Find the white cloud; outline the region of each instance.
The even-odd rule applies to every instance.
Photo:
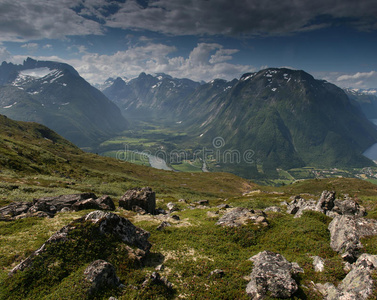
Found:
[[[7,50],[5,47],[0,47],[0,62],[7,61],[9,61],[10,60],[12,56],[11,55]]]
[[[30,51],[34,51],[38,50],[39,46],[37,43],[29,43],[21,45],[21,48],[25,48],[29,50]]]
[[[51,44],[47,44],[42,47],[44,49],[52,49],[53,47]]]
[[[374,71],[369,71],[371,72],[367,72],[361,73],[363,72],[357,72],[356,74],[350,75],[342,75],[337,78],[337,81],[343,81],[354,80],[365,79],[373,77],[377,75],[377,73]]]

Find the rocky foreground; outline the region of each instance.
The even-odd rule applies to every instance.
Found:
[[[47,217],[52,218],[59,213],[89,209],[93,211],[63,227],[55,233],[38,249],[9,272],[9,281],[25,272],[24,279],[55,268],[69,270],[78,259],[67,254],[82,249],[93,254],[96,259],[87,262],[86,267],[80,274],[84,279],[82,286],[85,295],[96,295],[107,289],[144,289],[151,286],[163,287],[166,293],[174,292],[175,286],[158,273],[164,266],[163,262],[137,286],[124,286],[117,275],[118,269],[104,259],[103,253],[121,251],[128,262],[123,268],[142,268],[150,253],[152,245],[149,241],[150,233],[141,228],[135,226],[126,218],[112,212],[116,207],[112,199],[106,195],[99,197],[90,193],[36,199],[33,203],[19,202],[0,208],[0,220],[10,222],[18,219],[32,217]],[[362,237],[377,235],[377,221],[365,218],[367,211],[353,199],[347,196],[343,199],[336,199],[336,192],[324,191],[318,200],[306,200],[300,196],[292,197],[290,203],[282,202],[280,206],[268,207],[262,211],[238,207],[230,207],[226,204],[218,205],[216,211],[207,211],[207,217],[217,219],[216,226],[239,228],[247,226],[251,228],[263,228],[269,226],[269,219],[276,214],[293,214],[295,218],[301,218],[306,211],[313,211],[333,218],[328,226],[331,248],[340,255],[344,262],[344,269],[347,274],[337,286],[332,283],[313,283],[309,288],[327,300],[344,299],[371,299],[376,288],[375,275],[377,268],[377,255],[363,253]],[[244,289],[251,299],[264,299],[269,297],[285,299],[296,296],[300,288],[299,274],[304,272],[303,268],[295,262],[289,261],[282,255],[266,249],[251,257],[253,264],[250,274],[244,274],[248,279]],[[155,193],[149,188],[140,188],[127,191],[119,201],[119,207],[160,222],[156,230],[163,231],[173,226],[171,222],[181,222],[180,217],[176,214],[180,209],[176,203],[167,203],[167,209],[157,208]],[[182,198],[181,203],[186,210],[207,209],[211,206],[209,201],[204,200],[193,203],[187,203]],[[325,259],[315,255],[312,259],[315,272],[326,272]],[[216,269],[209,274],[215,278],[223,278],[224,270]],[[63,252],[66,258],[62,260],[56,253]]]

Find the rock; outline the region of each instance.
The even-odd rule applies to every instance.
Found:
[[[351,262],[355,261],[359,253],[359,250],[362,246],[359,239],[359,235],[357,233],[355,218],[351,216],[336,216],[330,223],[328,227],[331,236],[330,245],[333,250],[341,254],[344,260]]]
[[[92,283],[90,290],[90,294],[97,291],[105,287],[111,287],[111,286],[115,287],[119,286],[120,282],[116,274],[116,271],[113,265],[103,260],[96,260],[87,267],[84,272],[85,279]]]
[[[18,271],[21,271],[30,266],[33,262],[35,257],[46,251],[46,246],[53,243],[65,243],[72,240],[70,236],[71,231],[75,230],[77,226],[77,223],[91,222],[97,226],[100,234],[109,234],[117,236],[119,239],[133,248],[129,247],[127,249],[133,257],[139,260],[143,258],[148,253],[151,246],[148,240],[150,233],[133,225],[130,221],[113,213],[101,211],[94,211],[81,218],[78,219],[65,226],[55,233],[38,249],[27,258],[14,268],[8,273],[11,275]],[[83,239],[92,239],[92,236],[82,236]],[[134,250],[135,246],[140,249]],[[73,236],[73,240],[78,238]]]
[[[336,199],[334,208],[332,209],[332,213],[334,213],[340,215],[351,215],[359,217],[362,217],[366,215],[366,209],[358,204],[356,201],[346,196],[344,201],[337,200]]]
[[[184,199],[179,199],[178,202],[186,203],[188,202]]]
[[[223,215],[216,223],[216,225],[220,225],[224,226],[235,227],[248,224],[253,224],[267,226],[268,224],[265,215],[262,211],[256,212],[254,210],[250,210],[246,208],[238,208],[240,207],[232,209],[231,210]]]
[[[12,218],[19,215],[27,213],[30,208],[33,204],[30,202],[13,202],[8,205],[0,208],[0,215],[4,216],[2,217],[7,217]]]
[[[98,225],[101,233],[105,234],[105,233],[118,235],[118,237],[124,242],[136,246],[144,251],[148,252],[151,246],[148,240],[150,233],[142,229],[135,226],[127,219],[119,216],[113,213],[101,211],[95,211],[88,214],[85,218],[86,221],[90,221]]]
[[[155,210],[155,214],[161,214],[166,215],[167,213],[164,209],[160,208],[158,208]]]
[[[326,190],[322,192],[321,196],[316,205],[317,211],[320,211],[326,214],[327,211],[331,211],[333,208],[336,195],[337,194],[333,191],[326,191]]]
[[[161,265],[159,265],[154,269],[157,271],[162,271],[166,268],[165,267],[162,263]]]
[[[111,197],[107,195],[104,195],[99,198],[95,200],[98,204],[99,205],[99,209],[106,210],[114,211],[115,209],[115,205]]]
[[[222,278],[224,275],[225,274],[223,270],[219,269],[214,269],[216,270],[211,271],[209,277],[216,278]]]
[[[33,201],[33,206],[29,208],[29,212],[33,213],[39,211],[43,211],[50,214],[54,214],[60,211],[64,208],[70,208],[77,202],[88,199],[92,198],[93,200],[97,198],[95,194],[91,193],[84,193],[80,194],[65,195],[50,197],[41,198]]]
[[[99,204],[92,198],[88,198],[90,199],[85,199],[77,202],[73,204],[71,208],[75,211],[77,211],[89,209],[99,209]]]
[[[175,220],[179,221],[180,219],[181,218],[177,215],[171,215],[170,217]]]
[[[216,207],[220,209],[226,209],[231,207],[227,204],[221,204]]]
[[[281,208],[276,206],[270,206],[272,207],[268,207],[263,210],[265,212],[281,212]]]
[[[39,212],[31,213],[27,213],[19,215],[13,218],[15,220],[26,218],[32,217],[45,218],[53,218],[54,215],[50,214],[47,213],[42,211],[37,211]]]
[[[153,272],[150,276],[146,278],[144,282],[142,284],[142,288],[145,288],[150,285],[159,284],[165,285],[167,289],[172,289],[173,287],[172,283],[169,282],[166,277],[161,277],[159,273],[155,272]]]
[[[147,213],[154,214],[155,214],[156,204],[155,192],[153,192],[151,188],[147,187],[142,187],[144,188],[137,188],[129,190],[123,195],[119,201],[119,206],[124,208],[127,210],[132,210],[132,207],[136,205],[144,209]]]
[[[267,296],[279,298],[289,298],[298,290],[298,286],[296,282],[291,276],[295,274],[304,271],[295,263],[291,263],[285,259],[282,255],[268,251],[262,251],[249,259],[254,262],[253,270],[250,276],[251,280],[246,287],[246,292],[251,298],[256,300],[263,299]]]
[[[208,218],[217,218],[219,217],[219,213],[217,212],[207,211],[207,213],[206,213]]]
[[[179,211],[179,208],[176,206],[177,205],[171,202],[170,201],[167,205],[167,207],[169,211],[169,213],[176,211]]]
[[[163,221],[156,229],[160,231],[162,231],[164,228],[172,226],[171,225],[171,224],[165,221]]]
[[[133,211],[139,214],[144,215],[148,213],[142,208],[136,205],[135,204],[132,208],[132,212]]]
[[[209,203],[209,201],[207,200],[200,200],[196,202],[198,205],[208,205]]]
[[[361,300],[368,299],[374,291],[374,284],[372,274],[377,268],[377,255],[362,254],[352,266],[352,269],[346,276],[342,281],[337,288],[332,284],[328,283],[324,284],[317,284],[316,286],[319,291],[324,296],[326,300],[349,299]]]
[[[357,229],[357,233],[360,237],[360,238],[368,236],[372,236],[377,235],[377,220],[373,219],[357,218],[355,218],[356,227]]]
[[[313,258],[313,265],[315,272],[323,272],[324,270],[324,259],[320,258],[322,257],[316,256],[311,257]]]

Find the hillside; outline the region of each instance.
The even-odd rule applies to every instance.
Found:
[[[290,299],[324,299],[327,288],[338,295],[362,292],[362,299],[375,299],[376,283],[374,261],[377,257],[376,234],[366,230],[352,231],[350,227],[354,218],[377,232],[377,186],[366,181],[341,178],[303,181],[284,187],[261,187],[234,175],[223,173],[183,173],[158,170],[115,160],[84,152],[49,129],[39,124],[13,121],[0,115],[0,253],[0,299],[108,299],[113,296],[121,300],[130,299],[252,299],[256,288],[267,293],[266,299],[279,299],[288,293]],[[123,208],[122,203],[132,188],[150,186],[155,193],[156,213],[147,213],[138,207],[133,211]],[[329,229],[335,221],[350,219],[339,227],[340,236],[353,236],[359,242],[346,246],[363,248],[346,248],[348,254],[357,256],[347,263],[343,259],[344,253],[334,246],[334,231]],[[103,194],[110,195],[116,207],[99,211],[87,205],[97,198],[111,200]],[[37,211],[11,216],[3,213],[10,203],[19,209],[29,207]],[[81,209],[66,208],[59,212],[59,200],[66,206],[69,199],[81,199]],[[277,280],[265,272],[272,269],[274,274],[287,274]],[[267,268],[260,267],[258,256],[267,257],[263,261]],[[136,195],[144,195],[143,189],[136,189]]]
[[[118,108],[98,90],[93,87],[81,77],[74,68],[66,64],[46,61],[36,61],[29,58],[21,65],[16,65],[4,63],[0,66],[0,113],[17,120],[38,122],[51,128],[72,142],[81,147],[88,147],[100,142],[127,128],[127,122],[122,116]]]

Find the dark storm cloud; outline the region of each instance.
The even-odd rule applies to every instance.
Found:
[[[279,35],[314,30],[322,27],[343,24],[363,30],[372,30],[377,29],[376,23],[377,7],[374,0],[357,1],[353,0],[283,0],[279,1],[273,0],[239,0],[235,1],[223,0],[163,0],[149,1],[148,5],[140,5],[139,1],[128,0],[118,11],[107,19],[107,26],[126,28],[145,29],[175,35],[217,34],[234,35]]]

